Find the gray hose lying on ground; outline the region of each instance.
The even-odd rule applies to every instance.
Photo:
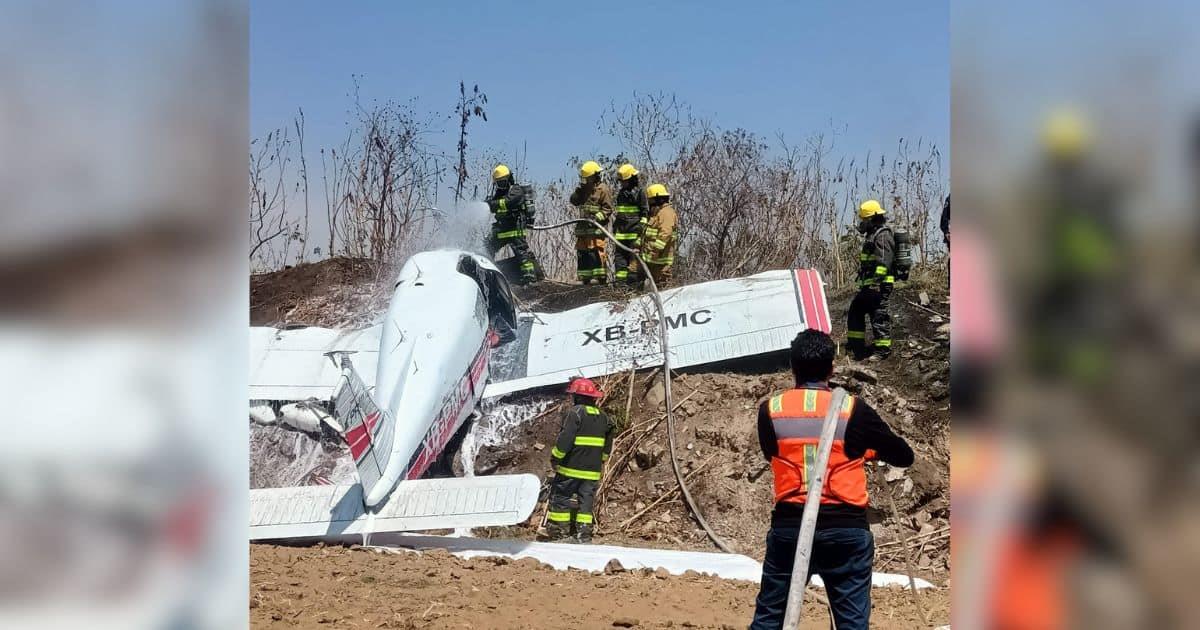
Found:
[[[718,548],[727,553],[735,553],[710,527],[692,497],[680,468],[676,454],[675,429],[672,408],[671,373],[666,316],[657,286],[645,262],[636,251],[620,243],[606,227],[593,220],[580,218],[550,225],[534,225],[526,227],[535,230],[547,230],[556,229],[579,223],[587,223],[602,231],[617,247],[632,254],[642,268],[643,275],[649,282],[657,311],[663,360],[663,378],[670,453],[674,474],[685,502],[692,514],[708,536]]]

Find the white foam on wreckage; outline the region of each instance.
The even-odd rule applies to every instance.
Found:
[[[558,570],[602,571],[611,560],[617,560],[626,569],[663,569],[674,575],[680,575],[689,570],[726,579],[760,582],[762,564],[746,555],[734,554],[625,547],[606,545],[584,545],[511,540],[486,539],[406,534],[378,535],[379,548],[391,551],[431,549],[436,548],[449,550],[455,556],[467,559],[478,557],[503,557],[514,559],[533,558]],[[907,587],[909,578],[904,575],[877,572],[872,574],[872,586],[877,587]],[[915,582],[918,588],[935,588],[930,582],[916,577]],[[820,577],[814,575],[812,581],[813,586],[824,588]]]

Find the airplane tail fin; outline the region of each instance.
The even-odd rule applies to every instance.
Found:
[[[379,408],[372,396],[371,392],[355,369],[347,353],[330,353],[330,357],[341,370],[341,382],[334,396],[334,415],[341,424],[341,434],[349,446],[363,490],[363,497],[368,495],[381,478],[391,455],[394,420],[387,411]]]

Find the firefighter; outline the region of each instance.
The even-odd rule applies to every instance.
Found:
[[[602,468],[611,451],[613,426],[607,415],[596,406],[603,393],[589,378],[574,378],[566,390],[571,397],[572,406],[565,415],[556,443],[551,452],[551,462],[556,474],[551,484],[547,516],[546,535],[552,540],[568,537],[574,528],[574,541],[587,544],[592,538],[594,518],[592,512],[595,492],[601,477]],[[572,496],[578,497],[577,509],[572,510]]]
[[[751,630],[779,629],[783,622],[801,521],[808,490],[806,480],[832,396],[829,385],[836,350],[833,340],[825,333],[811,328],[795,336],[790,349],[795,387],[763,402],[758,409],[757,431],[762,452],[770,462],[774,479],[774,507],[767,536],[761,583]],[[808,572],[822,576],[837,630],[867,629],[869,625],[871,578],[875,544],[867,522],[868,490],[865,461],[877,459],[898,467],[911,466],[915,458],[911,447],[893,432],[872,407],[860,398],[849,395],[841,407],[817,517]]]
[[[493,194],[485,200],[493,216],[492,232],[488,243],[490,254],[494,258],[497,252],[505,246],[510,246],[520,268],[519,284],[528,284],[537,281],[537,263],[527,243],[526,226],[533,223],[534,207],[531,187],[516,184],[512,173],[506,165],[498,164],[492,172],[494,187]]]
[[[860,260],[858,279],[859,289],[849,306],[847,329],[847,346],[855,360],[862,360],[872,356],[883,359],[890,355],[892,342],[890,333],[891,321],[888,304],[895,282],[893,269],[895,249],[895,238],[891,229],[886,224],[885,211],[878,201],[871,199],[861,204],[858,214],[860,221],[857,229],[865,235]],[[874,341],[869,349],[866,343],[866,321],[869,317]]]
[[[652,184],[646,190],[649,206],[649,218],[644,231],[641,249],[641,255],[658,287],[663,288],[671,282],[671,271],[677,237],[678,218],[675,210],[671,204],[667,187],[662,184]],[[636,266],[637,261],[630,263]]]
[[[640,186],[639,172],[632,164],[626,163],[618,168],[619,189],[616,195],[615,217],[613,231],[615,237],[619,243],[635,250],[641,245],[642,233],[648,220],[649,210],[647,196]],[[615,249],[615,278],[618,283],[636,284],[640,278],[640,270],[633,255],[620,248]]]
[[[613,209],[613,200],[611,190],[607,184],[601,181],[601,167],[596,161],[587,161],[580,168],[580,183],[568,200],[579,210],[579,218],[590,219],[606,226]],[[578,278],[585,285],[594,281],[598,284],[607,284],[605,241],[604,233],[589,223],[577,223],[575,228]]]

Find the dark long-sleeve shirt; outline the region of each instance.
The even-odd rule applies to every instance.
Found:
[[[944,204],[940,219],[940,228],[944,236],[948,236],[950,232],[950,195],[948,195]]]
[[[860,398],[856,398],[854,406],[847,424],[844,439],[844,451],[847,457],[852,459],[862,457],[868,449],[873,450],[876,458],[893,466],[908,467],[914,463],[914,453],[906,441],[894,433],[873,408]],[[867,528],[866,509],[846,504],[842,505],[820,505],[816,526],[820,529],[838,527]],[[764,401],[759,408],[757,426],[759,441],[764,457],[769,461],[778,455],[779,448],[770,415],[768,401]],[[776,504],[772,517],[772,527],[799,527],[803,509],[803,503],[781,502]]]

